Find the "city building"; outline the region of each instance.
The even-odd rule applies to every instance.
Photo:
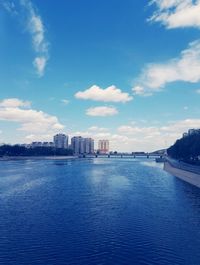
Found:
[[[71,143],[71,149],[73,150],[74,154],[90,154],[94,153],[94,140],[91,138],[84,138],[80,136],[74,136],[73,138],[72,136]]]
[[[29,147],[33,148],[38,147],[54,147],[54,143],[52,142],[33,142],[29,145],[24,147]]]
[[[109,153],[109,140],[99,140],[98,145],[98,152],[101,154],[105,154]]]
[[[54,141],[54,146],[57,148],[62,148],[67,149],[68,147],[68,136],[64,134],[56,134],[53,139]]]
[[[42,147],[43,143],[41,142],[32,142],[31,145],[32,148],[37,147]]]
[[[82,144],[80,144],[82,137],[80,136],[75,136],[71,138],[71,149],[72,149],[74,154],[79,154],[80,152],[80,148],[81,150],[80,145]]]
[[[93,154],[94,152],[94,140],[91,138],[84,138],[84,153],[89,154]]]
[[[46,147],[54,147],[54,142],[43,142],[43,145],[41,146]]]

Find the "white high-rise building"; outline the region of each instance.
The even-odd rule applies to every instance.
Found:
[[[73,150],[74,154],[79,154],[80,152],[80,148],[81,150],[80,145],[82,144],[80,144],[82,140],[82,137],[80,136],[75,136],[71,138],[71,149]]]
[[[72,136],[71,143],[71,147],[75,155],[76,154],[90,154],[94,153],[94,140],[91,138],[84,138],[80,136],[74,136],[73,138]]]
[[[94,152],[94,140],[91,138],[84,138],[84,152],[87,154],[93,154]]]
[[[98,145],[98,149],[100,154],[105,154],[109,153],[109,140],[99,140]]]
[[[64,134],[56,134],[54,137],[54,146],[57,148],[62,148],[67,149],[68,147],[68,136]]]

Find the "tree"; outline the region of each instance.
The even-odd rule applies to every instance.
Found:
[[[200,133],[194,133],[196,134],[188,135],[188,136],[177,140],[174,145],[171,146],[167,151],[169,156],[176,159],[180,159],[187,162],[191,162],[198,161],[198,157],[200,156]]]

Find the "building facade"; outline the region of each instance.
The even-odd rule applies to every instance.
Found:
[[[32,148],[39,147],[54,147],[54,143],[52,142],[33,142],[29,145],[25,145],[27,146],[24,145],[25,147],[29,146],[28,147]]]
[[[94,152],[94,140],[91,138],[84,138],[84,152],[87,154],[93,154]]]
[[[100,154],[105,154],[109,153],[109,140],[99,140],[98,145],[98,150]]]
[[[62,148],[67,149],[68,147],[68,136],[64,134],[56,134],[53,139],[54,139],[54,146],[57,148]]]
[[[84,138],[80,136],[74,136],[73,138],[72,136],[71,143],[71,149],[73,150],[74,154],[90,154],[94,153],[94,140],[91,138]]]

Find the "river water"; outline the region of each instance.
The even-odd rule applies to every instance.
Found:
[[[0,264],[7,265],[13,264],[22,265],[42,264],[47,265],[89,264],[102,265],[106,264],[117,265],[125,264],[168,265],[184,264],[189,265],[200,265],[200,189],[186,183],[163,171],[161,164],[156,164],[152,159],[130,159],[96,158],[94,159],[51,160],[0,161]]]

